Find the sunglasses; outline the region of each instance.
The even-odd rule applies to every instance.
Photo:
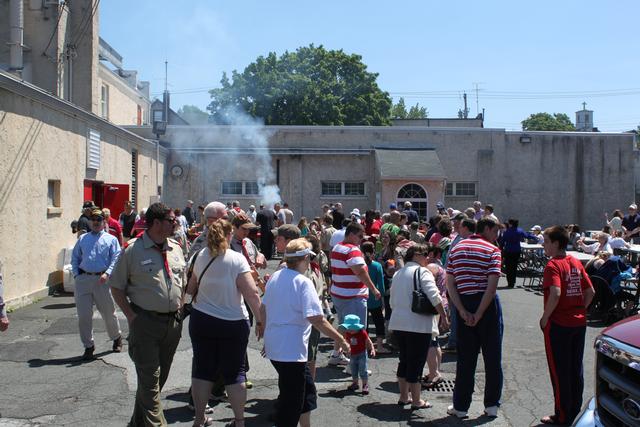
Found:
[[[173,224],[177,223],[177,218],[173,217],[174,218],[163,218],[163,220],[167,221]]]

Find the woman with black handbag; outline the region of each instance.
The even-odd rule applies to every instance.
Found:
[[[392,311],[389,327],[395,334],[400,352],[397,375],[400,391],[399,405],[411,404],[411,409],[420,409],[432,407],[429,403],[420,398],[421,386],[420,380],[426,361],[430,343],[439,333],[438,325],[440,316],[444,318],[443,324],[447,324],[446,316],[439,291],[432,273],[426,268],[427,264],[428,250],[427,245],[417,244],[408,249],[405,258],[405,266],[394,274],[390,300]]]

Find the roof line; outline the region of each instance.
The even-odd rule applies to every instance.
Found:
[[[147,145],[151,148],[155,147],[155,143],[132,132],[114,124],[102,118],[91,112],[85,110],[70,102],[57,97],[37,86],[23,80],[21,80],[6,72],[0,70],[0,88],[4,89],[52,108],[72,117],[81,119],[89,124],[92,122],[101,127],[106,128],[117,135],[130,139],[139,146]]]

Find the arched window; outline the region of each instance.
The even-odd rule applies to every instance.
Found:
[[[399,210],[402,210],[404,202],[409,201],[412,205],[412,209],[416,211],[421,221],[427,219],[428,211],[428,196],[426,190],[421,185],[414,183],[409,183],[400,188],[397,195],[397,202]]]

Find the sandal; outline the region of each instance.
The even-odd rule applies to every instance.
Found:
[[[193,424],[193,427],[204,427],[211,426],[215,423],[214,422],[213,418],[204,417],[206,418],[205,419],[204,423],[200,424]]]
[[[432,405],[427,401],[423,401],[423,403],[422,404],[417,406],[415,405],[411,405],[411,410],[427,409],[432,407]]]
[[[401,406],[405,406],[410,404],[412,402],[410,401],[406,401],[398,400],[397,405]]]
[[[550,416],[546,416],[540,419],[541,424],[557,425],[561,425],[563,424],[559,422],[557,416],[555,415],[548,415]]]
[[[347,390],[350,391],[356,391],[360,388],[359,387],[358,383],[353,383],[347,387]]]
[[[431,380],[424,381],[422,384],[423,387],[428,388],[434,388],[438,385],[444,381],[444,379],[440,376],[438,376]]]

